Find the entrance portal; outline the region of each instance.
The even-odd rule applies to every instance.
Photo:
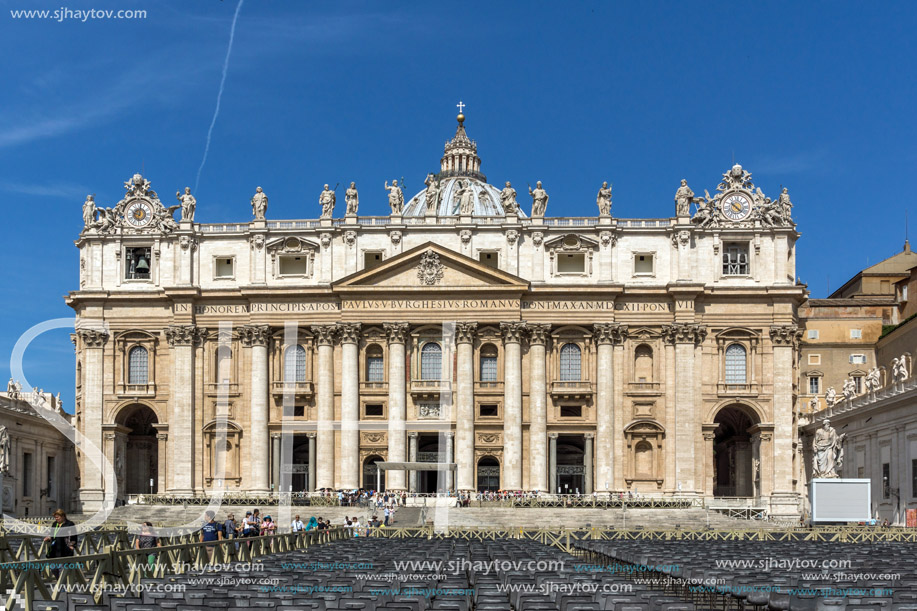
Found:
[[[714,497],[750,497],[754,495],[753,452],[749,430],[758,422],[743,406],[726,407],[719,411],[714,419],[719,425],[715,431],[713,452],[714,472]]]
[[[126,439],[124,467],[123,494],[146,494],[158,491],[158,443],[154,426],[158,421],[156,414],[151,408],[141,404],[137,404],[123,408],[118,416],[118,423],[130,429]],[[118,469],[118,460],[114,462]]]

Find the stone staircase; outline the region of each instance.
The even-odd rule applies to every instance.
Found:
[[[552,529],[575,528],[640,528],[648,530],[680,528],[689,530],[710,527],[716,529],[774,528],[778,525],[762,521],[734,518],[715,511],[698,508],[677,509],[525,508],[474,507],[460,508],[442,506],[398,507],[394,527],[414,527],[434,523],[437,527],[502,528],[543,528]],[[206,508],[202,506],[152,505],[127,505],[114,509],[110,517],[113,521],[151,522],[155,525],[173,525],[199,523]],[[372,515],[384,516],[381,511],[359,507],[291,507],[292,515],[299,515],[305,523],[312,516],[330,519],[333,525],[344,525],[346,517],[357,516],[362,524],[366,524]],[[224,506],[217,511],[217,519],[221,522],[231,511],[239,522],[251,507],[241,506]],[[277,505],[260,505],[262,516],[271,515],[276,521],[282,518]],[[78,514],[69,516],[77,523],[86,518]],[[279,523],[283,528],[289,524]]]

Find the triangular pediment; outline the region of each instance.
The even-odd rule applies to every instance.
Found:
[[[511,290],[526,291],[529,286],[527,281],[512,274],[493,268],[452,250],[432,242],[428,242],[393,257],[377,267],[355,273],[341,279],[332,285],[335,290],[344,292],[365,289],[426,290],[435,292],[457,290]]]

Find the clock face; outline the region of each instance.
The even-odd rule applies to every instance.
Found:
[[[724,215],[729,219],[733,221],[741,221],[747,218],[751,212],[751,201],[743,194],[735,193],[728,196],[723,200],[721,209]]]
[[[142,227],[148,224],[152,218],[152,211],[150,205],[143,201],[136,201],[128,205],[126,212],[125,218],[130,224],[136,227]]]

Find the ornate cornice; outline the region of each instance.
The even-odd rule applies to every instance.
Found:
[[[109,338],[109,333],[103,330],[91,329],[78,329],[76,333],[79,337],[84,347],[91,348],[102,348]]]
[[[405,343],[409,330],[409,323],[405,322],[397,322],[395,323],[384,323],[383,326],[389,344],[396,343]]]
[[[674,324],[662,326],[662,336],[664,341],[669,344],[687,343],[700,344],[704,341],[707,335],[707,331],[706,326],[692,323],[672,323]]]
[[[527,325],[525,321],[512,321],[510,322],[500,322],[500,328],[501,334],[504,344],[511,343],[521,343],[523,335],[527,328]]]
[[[311,329],[318,345],[333,345],[340,329],[334,324],[328,325],[313,325]]]
[[[270,325],[245,325],[240,328],[239,335],[244,346],[267,346],[270,339]]]
[[[478,323],[473,322],[457,322],[455,328],[455,338],[456,343],[473,343],[477,330]]]
[[[796,347],[801,338],[802,333],[796,325],[775,325],[770,328],[770,336],[772,343],[776,346],[785,346]]]
[[[533,323],[528,326],[530,344],[535,345],[546,345],[547,342],[550,335],[550,331],[551,325],[546,323]]]
[[[608,344],[614,345],[624,343],[628,336],[628,326],[615,323],[595,323],[594,328],[593,339],[597,345]]]
[[[167,341],[170,347],[179,346],[189,346],[201,343],[207,334],[206,328],[198,327],[194,325],[172,325],[163,330]]]
[[[337,323],[340,335],[341,343],[358,343],[361,337],[361,324],[359,323],[347,322],[349,323]]]

